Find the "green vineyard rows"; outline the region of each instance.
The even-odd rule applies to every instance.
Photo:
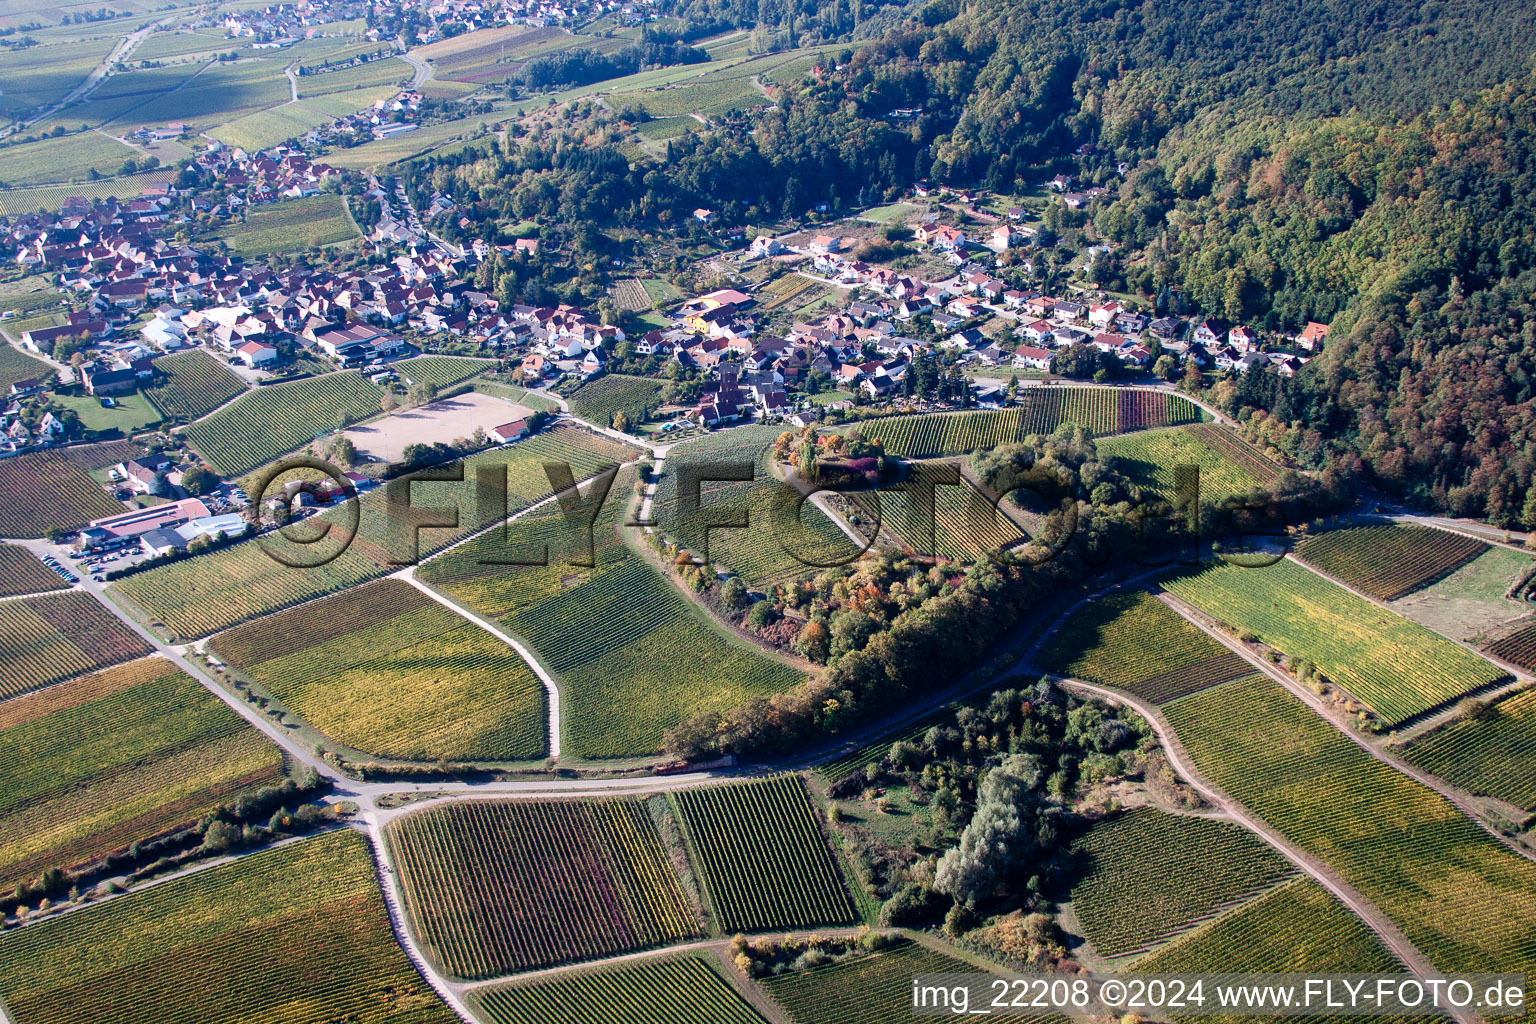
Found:
[[[1126,954],[1175,932],[1226,903],[1274,883],[1294,869],[1284,857],[1241,826],[1230,821],[1167,814],[1147,806],[1097,824],[1070,847],[1081,874],[1071,889],[1072,906],[1094,948],[1105,957]]]
[[[675,796],[700,859],[717,921],[725,931],[755,931],[853,923],[856,914],[803,783],[798,776],[787,775],[759,782],[680,791]]]
[[[317,433],[337,429],[342,415],[354,422],[379,413],[382,391],[358,372],[344,371],[259,388],[187,428],[185,437],[221,476],[234,476],[262,466],[308,443]]]
[[[570,972],[540,982],[479,990],[472,998],[489,1024],[720,1024],[763,1024],[763,1018],[700,956],[653,960],[610,970]]]
[[[166,418],[189,422],[209,413],[246,390],[246,384],[237,374],[205,351],[194,349],[164,357],[154,363],[155,370],[165,378],[145,390],[145,394]]]
[[[445,804],[401,817],[390,825],[387,838],[396,859],[411,928],[434,963],[448,975],[465,979],[484,978],[661,945],[699,934],[699,928],[647,805],[639,800],[597,801],[473,801]]]
[[[259,1020],[271,1024],[456,1024],[458,1019],[429,988],[395,940],[365,839],[355,831],[342,830],[247,857],[42,924],[0,934],[0,987],[11,1019],[29,1024],[233,1024]]]
[[[0,543],[0,598],[64,589],[68,585],[28,550],[20,546]]]
[[[1461,718],[1413,741],[1404,754],[1408,762],[1471,792],[1501,798],[1527,811],[1536,811],[1536,689],[1529,689],[1506,698],[1470,717]]]
[[[71,868],[194,821],[214,807],[281,780],[284,766],[279,750],[205,688],[162,658],[139,660],[0,704],[0,893],[49,868]]]
[[[1352,594],[1287,558],[1259,569],[1214,563],[1202,570],[1166,578],[1163,586],[1207,613],[1256,635],[1259,639],[1293,657],[1309,659],[1327,677],[1394,725],[1471,691],[1498,682],[1506,673],[1451,641]]]
[[[63,592],[0,602],[0,700],[150,653],[148,644],[84,591]]]
[[[1165,706],[1171,724],[1201,773],[1294,843],[1321,860],[1381,909],[1441,971],[1527,972],[1536,967],[1536,864],[1510,851],[1444,798],[1374,757],[1274,681],[1224,683]]]
[[[1177,614],[1145,590],[1121,590],[1091,601],[1067,618],[1038,651],[1038,667],[1055,674],[1116,687],[1155,702],[1171,700],[1214,683],[1226,681],[1253,671],[1247,662]]]
[[[663,382],[654,378],[607,374],[584,384],[568,396],[572,412],[588,422],[601,427],[612,426],[614,414],[622,411],[635,426],[649,419],[656,408],[660,405]]]
[[[495,364],[490,360],[453,356],[430,355],[413,357],[389,365],[404,380],[429,383],[440,389],[454,386],[477,375]]]
[[[1393,600],[1440,580],[1489,549],[1488,545],[1464,535],[1429,527],[1389,524],[1334,530],[1308,538],[1298,545],[1296,556],[1352,587],[1381,600]]]

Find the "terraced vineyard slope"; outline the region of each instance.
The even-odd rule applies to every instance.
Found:
[[[1394,600],[1445,577],[1489,549],[1489,545],[1464,535],[1434,528],[1395,524],[1382,524],[1329,531],[1303,540],[1296,549],[1298,557],[1358,590],[1382,600]]]
[[[46,869],[78,866],[195,820],[216,806],[283,780],[284,764],[279,750],[215,696],[163,658],[135,661],[0,704],[0,894]]]
[[[1274,883],[1296,869],[1281,855],[1236,822],[1167,814],[1147,806],[1097,824],[1070,847],[1080,874],[1071,891],[1072,905],[1095,949],[1105,957],[1130,953],[1173,933],[1226,904]]]
[[[684,790],[675,795],[700,860],[715,917],[724,931],[759,931],[851,923],[857,918],[807,791],[799,776],[787,775],[759,782]]]
[[[1352,594],[1287,558],[1264,568],[1246,568],[1216,562],[1199,571],[1175,575],[1163,580],[1164,587],[1211,615],[1247,631],[1289,655],[1310,660],[1327,677],[1369,707],[1390,726],[1507,677],[1499,669],[1456,644]]]
[[[445,974],[468,979],[489,977],[656,946],[697,935],[700,930],[647,803],[639,800],[567,801],[520,801],[448,803],[405,815],[391,823],[387,835],[399,872],[410,926],[428,956]]]
[[[1251,673],[1251,665],[1142,589],[1120,590],[1089,602],[1063,622],[1041,647],[1036,659],[1039,667],[1051,673],[1120,688],[1158,704]]]
[[[1267,680],[1223,684],[1171,703],[1164,711],[1200,772],[1296,844],[1324,861],[1387,915],[1441,971],[1530,971],[1536,963],[1536,864],[1508,850],[1443,797],[1367,753],[1277,683]]]
[[[763,1024],[763,1019],[702,956],[690,956],[673,959],[655,959],[611,969],[565,973],[539,982],[476,990],[471,998],[488,1024],[686,1024]]]
[[[393,578],[380,580],[224,631],[212,638],[210,649],[328,736],[356,750],[384,757],[420,760],[526,760],[547,753],[547,694],[532,670],[504,642],[440,604],[406,582]]]
[[[355,831],[342,830],[251,856],[39,925],[0,934],[0,993],[15,1024],[143,1024],[148,1021],[193,1024],[235,1024],[259,1019],[270,1024],[330,1024],[342,1018],[352,1024],[455,1024],[458,1020],[421,978],[393,936],[366,841]]]
[[[1408,762],[1475,794],[1483,794],[1503,799],[1527,811],[1536,811],[1536,689],[1528,689],[1487,706],[1414,740],[1403,753]]]

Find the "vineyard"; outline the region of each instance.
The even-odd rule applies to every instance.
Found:
[[[893,489],[849,495],[864,520],[872,524],[876,523],[901,550],[924,557],[934,556],[954,562],[978,562],[994,557],[1003,558],[1029,538],[1023,529],[990,501],[964,476],[959,484],[935,487],[931,513],[907,493]]]
[[[650,419],[656,408],[662,404],[661,395],[665,382],[653,378],[607,374],[584,384],[569,395],[569,403],[573,413],[588,422],[603,427],[614,426],[614,417],[622,411],[631,425],[637,425]]]
[[[1267,681],[1228,683],[1176,701],[1164,708],[1172,726],[1202,774],[1296,844],[1322,860],[1386,914],[1440,970],[1530,971],[1536,964],[1536,865],[1507,849],[1444,798],[1365,751],[1277,683]]]
[[[198,819],[219,803],[229,803],[283,777],[281,752],[209,691],[162,658],[132,662],[0,704],[0,893],[52,867],[70,868]]]
[[[50,375],[55,372],[48,364],[25,353],[0,339],[0,393],[9,395],[11,385],[19,381]]]
[[[1387,602],[1439,581],[1489,549],[1489,545],[1463,535],[1430,527],[1387,524],[1334,530],[1305,539],[1297,546],[1296,556],[1360,591]]]
[[[0,601],[0,700],[150,653],[147,643],[87,594],[74,590],[62,593]]]
[[[52,571],[27,549],[16,545],[0,543],[0,598],[63,589],[68,586],[61,577]]]
[[[545,600],[503,618],[503,625],[528,641],[538,658],[562,679],[563,717],[567,747],[585,757],[641,756],[659,750],[665,731],[698,711],[727,711],[754,697],[785,691],[802,677],[800,672],[724,635],[701,615],[656,568],[630,552],[621,560]]]
[[[501,761],[538,758],[547,753],[547,708],[544,687],[520,657],[500,640],[401,580],[385,579],[256,620],[214,636],[209,648],[331,739],[368,754],[399,759]]]
[[[1282,468],[1264,453],[1233,430],[1207,423],[1195,423],[1188,426],[1188,432],[1212,449],[1221,453],[1229,461],[1240,466],[1261,483],[1268,483],[1278,476]]]
[[[665,535],[702,557],[707,548],[709,560],[738,574],[752,587],[760,590],[817,572],[818,567],[844,562],[858,553],[852,542],[812,503],[802,504],[796,521],[788,498],[799,498],[789,485],[775,481],[770,470],[771,446],[780,431],[774,427],[746,427],[708,435],[680,444],[670,451],[652,504],[651,517]],[[753,481],[703,480],[700,485],[698,514],[684,513],[679,497],[679,484],[685,467],[708,476],[751,466]],[[746,527],[704,529],[701,523],[743,517]],[[789,522],[799,522],[799,528],[788,527]]]
[[[1527,689],[1442,727],[1412,742],[1403,756],[1410,763],[1475,794],[1489,795],[1509,802],[1527,811],[1536,811],[1536,689]]]
[[[137,458],[141,451],[134,444],[126,440],[116,440],[92,444],[71,446],[60,453],[62,457],[83,471],[89,473]]]
[[[464,979],[483,978],[657,946],[699,934],[699,928],[647,803],[639,800],[545,801],[452,802],[403,816],[391,824],[386,835],[397,864],[410,926],[429,958],[448,975]]]
[[[1224,916],[1192,935],[1157,951],[1135,965],[1134,971],[1150,973],[1197,973],[1212,972],[1399,973],[1404,968],[1362,920],[1312,878],[1299,878]],[[1196,1017],[1174,1017],[1178,1021],[1203,1019]],[[1315,1022],[1322,1017],[1292,1018]]]
[[[57,452],[45,451],[0,459],[0,537],[40,538],[51,528],[74,529],[90,521],[123,512],[125,508],[75,464]]]
[[[610,289],[610,294],[620,309],[630,312],[644,312],[652,309],[652,300],[641,282],[634,278],[617,280]]]
[[[241,378],[217,359],[198,348],[160,358],[153,364],[157,374],[156,383],[144,392],[165,418],[189,422],[207,414],[246,390],[246,385]]]
[[[423,981],[393,935],[366,840],[354,831],[341,830],[204,870],[57,920],[0,934],[0,987],[11,1019],[28,1024],[230,1024],[258,1020],[271,1024],[457,1024],[458,1019]]]
[[[1196,606],[1293,657],[1309,659],[1326,676],[1392,726],[1504,677],[1501,670],[1452,642],[1352,594],[1287,558],[1267,567],[1252,569],[1215,562],[1203,570],[1164,579],[1164,587]]]
[[[1495,640],[1484,647],[1488,654],[1531,672],[1536,672],[1536,624],[1521,627]]]
[[[112,593],[134,608],[141,618],[178,637],[199,637],[240,622],[382,576],[414,558],[425,556],[547,497],[552,492],[544,462],[565,462],[579,481],[631,454],[624,446],[580,429],[557,428],[512,445],[489,449],[465,460],[465,482],[418,481],[411,483],[411,510],[391,505],[387,488],[360,497],[358,535],[332,560],[315,568],[292,568],[277,562],[256,542],[245,542],[128,577],[111,585]],[[459,526],[451,528],[416,527],[439,509],[450,512],[458,508]],[[336,524],[339,538],[351,524],[347,509],[323,512],[317,521]],[[493,486],[483,493],[476,484],[481,467],[489,467]],[[329,538],[314,546],[320,549],[333,543]],[[340,541],[323,553],[340,549]]]
[[[434,355],[412,357],[389,365],[404,380],[412,382],[427,382],[438,388],[449,388],[473,377],[494,365],[493,361],[466,357]]]
[[[1133,952],[1177,932],[1228,903],[1269,886],[1294,870],[1289,861],[1240,825],[1230,821],[1167,814],[1148,806],[1099,823],[1073,844],[1071,850],[1081,873],[1071,890],[1072,905],[1087,937],[1102,956],[1117,956]]]
[[[799,776],[782,775],[767,781],[682,790],[674,795],[699,858],[716,920],[725,932],[748,932],[853,923],[857,917],[818,819],[816,810]]]
[[[1245,494],[1266,480],[1228,457],[1225,451],[1206,443],[1204,438],[1225,428],[1206,427],[1207,435],[1194,434],[1195,426],[1127,435],[1103,440],[1098,443],[1100,458],[1114,457],[1116,469],[1141,489],[1145,498],[1155,497],[1174,503],[1178,497],[1177,473],[1178,467],[1193,466],[1198,468],[1198,495],[1202,502],[1215,503],[1232,496]]]
[[[786,1011],[795,1024],[929,1024],[937,1018],[931,1012],[922,1015],[912,1010],[912,978],[925,974],[975,973],[977,968],[970,963],[909,940],[892,949],[816,967],[768,977],[761,982],[764,991]],[[1004,1018],[1014,1024],[1038,1024],[1063,1018],[1046,1016],[1030,1017],[1010,1015]]]
[[[881,439],[887,452],[910,458],[925,458],[958,454],[1018,442],[1031,433],[1050,433],[1065,422],[1087,427],[1097,437],[1123,432],[1201,422],[1201,410],[1185,397],[1160,391],[1055,386],[1021,389],[1017,408],[957,413],[934,413],[898,416],[863,422],[855,428],[862,436]]]
[[[255,389],[212,415],[189,426],[185,432],[189,442],[221,476],[235,476],[266,464],[310,442],[317,434],[339,428],[342,416],[352,423],[380,412],[381,390],[358,372],[344,371]]]
[[[1118,591],[1091,601],[1067,618],[1040,648],[1036,661],[1041,669],[1055,674],[1120,688],[1158,704],[1252,672],[1248,663],[1142,589]]]
[[[540,982],[479,990],[471,996],[488,1024],[721,1024],[763,1024],[763,1019],[701,955],[676,958],[654,959],[605,971],[568,972]]]

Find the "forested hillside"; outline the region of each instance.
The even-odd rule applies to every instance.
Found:
[[[1334,325],[1329,348],[1293,381],[1257,374],[1216,393],[1230,411],[1258,410],[1258,425],[1304,465],[1355,464],[1386,489],[1463,514],[1536,524],[1529,454],[1532,252],[1533,46],[1536,6],[1511,0],[1243,3],[1233,0],[972,0],[937,0],[873,42],[835,55],[799,84],[778,89],[773,107],[668,142],[665,161],[633,163],[611,150],[551,137],[425,159],[417,170],[419,184],[481,199],[462,235],[495,234],[499,223],[555,220],[585,264],[613,251],[612,225],[675,229],[701,204],[735,225],[792,217],[825,200],[836,210],[889,199],[918,179],[1010,189],[1063,171],[1111,189],[1113,200],[1055,215],[1054,228],[1121,244],[1114,257],[1127,289],[1156,302],[1289,333],[1313,319]],[[892,18],[899,7],[852,3],[812,13],[795,3],[691,0],[673,7],[688,18],[770,26],[801,39],[849,38],[867,17]],[[548,288],[505,263],[484,269],[482,288],[574,301],[601,294],[596,275]]]

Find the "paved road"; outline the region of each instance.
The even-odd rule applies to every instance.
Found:
[[[414,68],[414,74],[408,86],[409,91],[416,91],[433,78],[434,70],[426,60],[413,55],[407,51],[403,51],[398,55]]]

